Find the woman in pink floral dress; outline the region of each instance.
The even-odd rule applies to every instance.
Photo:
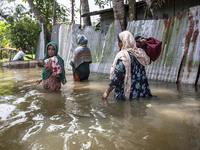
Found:
[[[46,47],[45,56],[43,60],[44,60],[44,65],[42,73],[42,79],[39,79],[35,82],[38,84],[40,84],[42,81],[43,87],[46,90],[52,91],[59,90],[61,87],[61,81],[63,85],[67,82],[65,76],[64,62],[62,58],[57,54],[58,52],[58,47],[56,43],[54,42],[49,42]]]

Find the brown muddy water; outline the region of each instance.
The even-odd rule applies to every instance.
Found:
[[[34,68],[30,69],[19,69],[5,70],[0,69],[0,149],[3,150],[94,150],[200,150],[200,92],[199,87],[194,87],[191,85],[178,85],[174,83],[153,82],[149,82],[153,94],[159,96],[151,98],[144,98],[128,101],[120,101],[114,99],[114,92],[111,92],[107,102],[102,101],[101,97],[106,88],[109,83],[108,75],[92,73],[88,81],[74,83],[72,79],[72,75],[71,71],[67,72],[66,76],[68,83],[64,85],[60,91],[54,92],[48,92],[42,89],[42,86],[35,84],[36,79],[41,78],[42,68]]]

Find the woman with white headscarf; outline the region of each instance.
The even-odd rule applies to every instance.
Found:
[[[111,91],[114,89],[115,91],[115,98],[118,99],[132,99],[142,97],[147,97],[152,96],[150,88],[148,82],[145,70],[145,66],[149,65],[150,61],[150,59],[143,49],[139,48],[137,48],[135,40],[132,35],[129,31],[122,31],[118,36],[118,45],[121,50],[120,51],[116,56],[113,63],[111,67],[110,76],[110,83],[108,87],[101,98],[106,99]]]

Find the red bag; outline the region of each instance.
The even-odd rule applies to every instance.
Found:
[[[152,61],[156,61],[159,56],[161,52],[162,41],[160,41],[152,37],[150,37],[145,40],[147,40],[146,43],[146,53],[150,58]],[[140,41],[138,40],[136,40],[136,46],[139,47],[140,47]]]
[[[153,61],[157,60],[161,52],[162,41],[160,41],[152,37],[148,37],[150,38],[147,38],[146,44],[147,44],[146,52],[147,54],[151,59]]]

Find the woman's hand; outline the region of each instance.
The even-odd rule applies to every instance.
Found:
[[[46,64],[45,67],[46,65],[46,69],[47,67],[49,71],[52,72],[53,71],[52,66],[52,61],[53,60],[49,59]]]
[[[146,45],[146,41],[148,41],[144,38],[140,39],[140,41],[141,45],[140,45],[143,49]]]
[[[108,87],[104,93],[102,97],[102,99],[108,99],[106,98],[110,95],[109,94],[114,88],[110,86],[108,86]]]
[[[105,91],[102,97],[102,99],[107,99],[107,98],[109,95],[110,94]]]
[[[39,79],[35,81],[37,82],[35,83],[40,84],[42,81],[42,79]]]

